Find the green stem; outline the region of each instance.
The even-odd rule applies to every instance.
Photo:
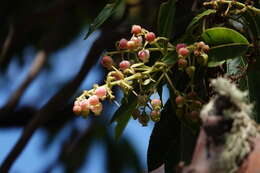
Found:
[[[177,91],[177,90],[174,86],[172,82],[167,73],[164,72],[164,76],[165,76],[171,88],[175,94],[175,95],[179,95],[179,91]]]

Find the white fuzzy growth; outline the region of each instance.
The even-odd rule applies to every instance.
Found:
[[[217,93],[217,95],[211,99],[209,103],[205,105],[201,111],[200,115],[203,122],[207,121],[207,116],[216,116],[212,114],[212,110],[214,114],[215,104],[215,99],[220,95],[227,96],[230,100],[238,109],[229,109],[223,110],[223,117],[234,119],[230,132],[225,133],[223,137],[224,141],[222,151],[212,151],[217,153],[217,158],[211,168],[211,173],[218,173],[222,172],[231,173],[237,172],[239,165],[237,165],[237,161],[241,162],[247,155],[251,150],[249,139],[253,139],[259,135],[256,123],[249,117],[252,113],[252,105],[248,103],[247,97],[249,93],[241,91],[233,84],[227,79],[223,78],[212,79],[211,83]]]
[[[248,115],[251,115],[252,113],[252,105],[247,103],[248,93],[247,91],[241,91],[237,88],[235,84],[232,84],[229,80],[225,78],[220,77],[216,79],[213,79],[211,82],[212,86],[216,89],[214,90],[221,95],[224,95],[230,97],[231,102],[233,103],[241,109]]]

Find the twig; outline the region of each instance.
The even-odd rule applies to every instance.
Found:
[[[29,72],[25,79],[17,90],[12,94],[4,107],[8,109],[9,110],[15,107],[19,101],[24,92],[31,83],[36,77],[39,73],[44,65],[46,61],[47,53],[43,50],[39,50],[35,58],[33,63],[32,64]]]
[[[5,41],[4,42],[3,46],[1,50],[0,56],[1,58],[0,63],[1,63],[6,55],[6,54],[8,51],[11,45],[11,43],[13,39],[15,31],[13,24],[10,24],[9,31]]]

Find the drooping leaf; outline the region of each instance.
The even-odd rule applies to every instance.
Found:
[[[199,14],[195,17],[193,18],[191,22],[188,26],[186,30],[187,35],[188,34],[191,34],[193,30],[197,27],[204,18],[212,14],[216,13],[216,10],[209,9]]]
[[[208,54],[209,58],[208,62],[208,67],[214,67],[221,64],[225,62],[225,60],[234,58],[242,56],[247,52],[249,44],[239,43],[230,43],[228,44],[224,44],[217,46],[211,47]]]
[[[173,22],[175,14],[175,9],[176,9],[175,5],[176,1],[174,0],[168,0],[168,2],[165,2],[161,4],[159,11],[158,20],[157,24],[158,34],[161,36],[168,37],[168,39],[171,35],[171,34],[173,27]]]
[[[249,44],[248,40],[241,34],[238,32],[232,29],[227,28],[223,27],[216,27],[208,29],[206,31],[202,33],[202,38],[206,43],[210,45],[215,46],[223,44],[234,43],[240,43]]]
[[[106,5],[95,19],[91,25],[90,23],[89,29],[84,39],[86,39],[98,28],[114,13],[117,8],[121,3],[122,2],[124,1],[122,0],[115,0],[115,2],[114,3],[110,3]]]
[[[115,134],[115,138],[118,139],[119,139],[123,132],[127,124],[130,119],[131,115],[131,111],[136,107],[137,103],[137,97],[132,94],[126,97],[128,98],[123,99],[122,104],[117,110],[114,115],[110,122],[112,122],[116,121]]]
[[[165,106],[163,112],[162,110],[161,119],[158,123],[156,123],[154,127],[150,138],[148,150],[147,155],[148,170],[149,172],[156,169],[167,162],[168,163],[167,159],[172,159],[171,164],[173,168],[175,164],[177,164],[180,158],[180,152],[179,148],[180,140],[179,141],[180,135],[180,123],[175,114],[175,111],[173,111],[170,101],[168,101]],[[170,153],[168,152],[172,150],[175,150]]]

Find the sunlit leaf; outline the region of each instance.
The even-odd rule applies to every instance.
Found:
[[[176,10],[175,3],[176,3],[175,0],[168,0],[168,2],[165,2],[161,4],[159,12],[157,25],[158,33],[160,36],[169,37],[171,36],[171,33],[173,28],[173,24],[175,13],[175,8]]]
[[[212,46],[218,45],[232,43],[240,43],[249,44],[248,40],[241,34],[238,32],[232,29],[227,28],[223,27],[215,27],[213,28],[207,29],[206,31],[202,33],[202,37],[205,42],[210,45],[214,45]]]

